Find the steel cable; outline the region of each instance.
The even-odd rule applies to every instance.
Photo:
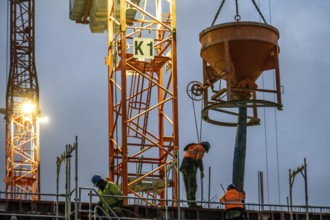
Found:
[[[211,25],[212,26],[213,26],[218,17],[223,6],[225,2],[225,0],[222,0],[222,1],[216,14]]]
[[[255,1],[256,0],[251,0],[253,3],[260,16],[264,22],[266,25],[267,23],[265,19],[258,6]]]
[[[202,126],[203,122],[201,118],[200,123],[200,132],[199,141],[203,140],[202,139]],[[201,111],[199,112],[202,112],[203,107],[203,103],[201,106]]]
[[[195,122],[196,133],[198,141],[199,143],[200,141],[200,133],[199,133],[197,120],[195,106],[194,100],[192,100],[193,109]]]
[[[236,14],[234,18],[237,22],[241,20],[241,16],[239,15],[238,0],[235,0],[236,8]]]

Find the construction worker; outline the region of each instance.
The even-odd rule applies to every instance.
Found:
[[[227,188],[227,192],[220,198],[220,202],[225,204],[225,219],[244,219],[244,208],[245,192],[239,192],[234,184],[229,184]]]
[[[123,205],[123,198],[121,197],[116,197],[119,196],[123,196],[123,195],[116,183],[102,179],[100,175],[94,175],[91,180],[94,185],[94,186],[98,187],[98,194],[100,198],[98,203],[105,211],[109,213],[108,206],[111,208],[120,207],[124,206]],[[103,215],[103,213],[98,212],[99,215]],[[108,195],[106,196],[101,196],[103,195]],[[103,203],[105,202],[106,204]]]
[[[202,142],[200,143],[194,143],[188,144],[184,149],[185,153],[180,168],[181,173],[182,171],[185,187],[187,200],[189,200],[188,205],[190,207],[197,206],[196,201],[195,203],[196,198],[195,193],[196,195],[197,187],[197,182],[196,178],[197,170],[199,167],[201,174],[201,178],[204,178],[204,171],[203,162],[202,160],[205,152],[209,152],[210,146],[209,142]]]

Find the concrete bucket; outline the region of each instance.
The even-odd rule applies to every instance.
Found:
[[[279,69],[276,60],[279,50],[278,45],[279,33],[277,29],[269,25],[255,22],[231,22],[217,25],[206,29],[200,33],[201,51],[201,56],[214,70],[215,74],[220,78],[225,79],[230,86],[237,87],[245,87],[247,83],[241,83],[244,81],[252,82],[253,85],[263,71],[273,69]],[[247,84],[251,87],[251,83]]]
[[[204,82],[201,84],[195,84],[192,89],[197,88],[191,92],[197,96],[202,93],[204,101],[204,108],[202,112],[202,118],[209,123],[226,126],[236,126],[238,122],[231,122],[218,119],[218,113],[226,113],[227,115],[238,116],[238,112],[234,110],[240,107],[246,107],[252,110],[252,115],[248,117],[250,119],[247,125],[256,125],[260,123],[257,114],[257,107],[275,107],[282,110],[281,95],[281,90],[278,55],[279,51],[278,41],[279,37],[279,31],[274,27],[266,24],[254,22],[231,22],[217,25],[207,28],[200,33],[201,53],[203,60],[203,66]],[[268,88],[258,88],[257,80],[264,71],[269,72],[274,75],[275,85]],[[271,93],[276,95],[276,100],[271,100],[263,99],[262,93]],[[220,83],[223,79],[226,83],[224,84]],[[229,112],[226,108],[233,110]],[[275,70],[271,72],[267,70]]]

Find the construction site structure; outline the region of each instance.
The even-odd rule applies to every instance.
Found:
[[[39,200],[40,186],[40,154],[39,131],[39,88],[35,60],[35,0],[10,0],[10,46],[10,66],[6,96],[6,108],[5,112],[6,126],[6,173],[5,178],[6,190],[8,199],[22,199]]]
[[[6,220],[16,219],[19,220],[50,219],[54,219],[56,218],[70,220],[68,219],[83,220],[95,219],[92,216],[94,208],[97,204],[93,204],[80,202],[78,213],[79,218],[75,218],[71,215],[65,215],[65,203],[61,202],[59,204],[59,214],[54,212],[56,204],[52,201],[37,201],[15,200],[6,200],[0,199],[0,218]],[[224,220],[224,210],[221,206],[221,204],[213,204],[219,207],[218,208],[184,207],[169,207],[139,206],[135,205],[129,206],[123,206],[128,210],[136,214],[137,218],[122,218],[125,219],[167,219],[172,220],[176,219],[187,220]],[[293,211],[290,211],[290,206],[282,205],[250,204],[246,204],[246,219],[253,220],[267,219],[268,220],[287,220],[291,219],[298,220],[306,220],[305,206],[293,206]],[[330,220],[330,207],[322,207],[310,206],[308,215],[309,219],[318,220]],[[110,219],[120,219],[114,217]]]
[[[108,32],[108,54],[105,61],[108,66],[109,139],[109,175],[108,179],[115,182],[121,186],[124,196],[130,195],[139,198],[145,198],[143,203],[153,206],[164,206],[164,200],[155,200],[169,198],[175,201],[178,197],[178,119],[177,71],[176,36],[176,0],[160,0],[152,1],[130,0],[71,0],[70,18],[78,23],[89,24],[91,32],[98,33]],[[126,198],[124,204],[131,203]]]

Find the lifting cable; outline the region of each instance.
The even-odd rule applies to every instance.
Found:
[[[277,112],[275,108],[274,110],[274,114],[275,128],[275,136],[276,154],[277,173],[278,189],[278,194],[279,204],[281,204],[280,199],[281,194],[280,179],[279,159],[279,153],[278,134],[277,116]],[[269,178],[268,155],[268,150],[267,131],[267,126],[266,113],[265,108],[263,109],[264,115],[264,125],[265,123],[264,130],[265,148],[266,166],[267,186],[268,204],[269,202]],[[262,82],[264,88],[264,78],[262,74]],[[273,84],[275,84],[275,81],[273,77]],[[263,99],[265,99],[264,94],[263,95]]]
[[[278,193],[278,201],[280,205],[281,203],[281,191],[280,176],[279,159],[279,151],[278,136],[278,132],[277,117],[277,113],[276,109],[274,109],[274,113],[275,129],[275,137],[276,153],[276,157],[277,171],[277,175]],[[269,3],[269,13],[270,25],[272,22],[272,16],[271,1],[269,0],[268,5]],[[275,75],[274,73],[273,82],[273,86],[275,89]],[[274,94],[274,96],[274,101],[276,98]],[[260,2],[259,3],[260,5]]]
[[[238,0],[235,0],[236,8],[236,14],[234,18],[237,22],[241,20],[241,16],[239,15]]]
[[[269,205],[269,174],[268,151],[268,147],[267,130],[267,123],[266,114],[266,110],[267,109],[263,108],[264,127],[264,133],[265,149],[266,167],[266,171],[267,189],[267,199]],[[263,88],[265,88],[264,77],[264,75],[262,75],[262,84]],[[265,100],[265,93],[263,93],[263,100]]]
[[[220,13],[220,12],[222,9],[225,2],[225,0],[222,0],[222,1],[217,12],[216,13],[216,14],[212,22],[211,26],[214,26],[215,22],[217,19]],[[241,19],[241,17],[239,13],[238,0],[235,0],[236,16],[235,14],[234,18],[238,23]],[[256,3],[255,0],[251,0],[260,16],[265,24],[267,24],[267,23],[260,9]]]
[[[279,159],[279,151],[278,136],[278,132],[277,117],[277,113],[276,109],[274,109],[275,121],[275,132],[276,144],[276,148],[277,166],[277,170],[278,188],[278,199],[280,205],[281,203],[281,191],[280,176]],[[270,23],[272,23],[272,14],[271,1],[269,0],[269,15]],[[275,87],[275,82],[276,80],[274,78],[275,78],[275,74],[273,78],[273,83],[274,87]],[[275,96],[274,94],[274,98],[275,100]]]
[[[264,133],[265,151],[266,169],[266,179],[267,197],[267,202],[269,205],[269,197],[270,199],[269,192],[269,169],[268,150],[267,127],[267,121],[266,114],[267,116],[266,110],[267,109],[263,108],[263,112],[264,126]],[[264,76],[262,73],[262,87],[265,88],[265,85]],[[265,93],[262,93],[263,99],[264,101],[265,99]],[[260,0],[258,0],[258,3],[260,7]],[[260,19],[261,15],[259,18]]]
[[[216,14],[211,25],[212,26],[214,26],[215,21],[216,21],[223,6],[225,2],[225,0],[222,0],[222,1]]]
[[[201,118],[200,125],[200,142],[202,138],[202,131],[203,129],[202,128],[203,122]],[[202,110],[201,109],[201,111],[202,111]]]
[[[196,134],[198,142],[201,142],[202,132],[202,120],[201,118],[199,128],[198,130],[198,125],[196,111],[195,102],[196,101],[192,100],[192,104],[194,113],[195,125],[196,130]],[[201,105],[201,109],[202,111],[202,107]]]
[[[255,1],[256,0],[252,0],[253,3],[260,16],[265,24],[267,24],[267,23],[263,15]]]
[[[281,204],[280,200],[281,194],[280,180],[280,176],[279,171],[280,173],[279,166],[279,155],[278,136],[277,116],[277,112],[275,108],[274,112],[275,130],[276,157],[277,171],[278,191],[278,198],[279,204]],[[269,202],[269,178],[268,153],[268,148],[267,133],[266,112],[264,107],[264,121],[265,125],[264,129],[265,137],[265,143],[266,169],[267,175],[266,173],[267,182],[267,186],[268,204]],[[252,0],[254,3],[258,11],[260,16],[265,23],[267,24],[259,9],[259,7],[255,4],[254,0]],[[270,24],[272,19],[271,16],[271,5],[270,0],[269,1],[269,8]],[[275,74],[272,80],[273,80],[273,87],[275,87]],[[264,88],[264,77],[262,74],[262,82]],[[264,96],[264,92],[263,95],[263,99],[265,99]],[[258,2],[260,6],[260,0]],[[274,98],[275,100],[275,96],[274,94]]]
[[[275,125],[275,129],[276,151],[276,155],[277,171],[278,189],[278,199],[280,205],[281,203],[281,199],[280,201],[281,196],[281,192],[280,177],[279,160],[279,150],[278,137],[278,133],[277,116],[277,111],[278,110],[274,109],[274,115]],[[269,0],[269,14],[270,24],[272,20],[272,16],[271,10],[272,12],[271,5],[271,1]],[[273,86],[275,89],[275,74],[273,74]],[[276,98],[274,93],[274,95],[274,101]],[[275,71],[274,69],[273,71]]]

